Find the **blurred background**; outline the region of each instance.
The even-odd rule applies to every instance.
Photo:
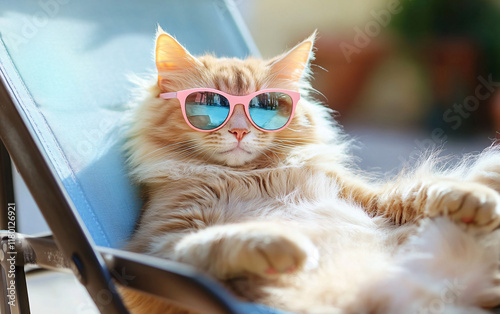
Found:
[[[330,1],[313,0],[305,1],[276,0],[270,1],[258,0],[250,1],[236,0],[236,4],[264,58],[270,58],[283,52],[306,38],[317,28],[319,34],[316,45],[316,59],[313,63],[314,80],[311,85],[319,91],[315,97],[337,111],[336,118],[358,142],[358,148],[354,153],[360,157],[360,166],[367,170],[396,171],[405,163],[415,161],[425,150],[440,148],[444,154],[460,154],[482,150],[499,138],[500,116],[500,0],[419,0],[368,0]]]

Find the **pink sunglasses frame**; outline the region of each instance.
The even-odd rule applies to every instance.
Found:
[[[179,100],[184,118],[188,125],[195,130],[203,132],[213,132],[222,128],[230,119],[233,113],[235,106],[239,104],[243,105],[246,116],[253,126],[259,130],[265,132],[274,132],[281,131],[289,125],[294,115],[296,106],[300,98],[300,92],[280,89],[266,89],[255,92],[248,95],[240,96],[231,95],[215,89],[205,88],[196,88],[194,89],[189,89],[176,92],[162,93],[159,96],[164,99],[171,99],[176,98]],[[192,125],[188,119],[185,107],[185,101],[189,95],[196,92],[210,92],[219,94],[225,97],[229,101],[230,107],[228,116],[220,126],[214,129],[208,130],[200,129]],[[270,130],[264,129],[255,124],[250,115],[249,110],[250,101],[256,96],[263,93],[267,93],[270,92],[280,92],[288,95],[292,100],[292,111],[289,119],[283,127],[275,130]]]

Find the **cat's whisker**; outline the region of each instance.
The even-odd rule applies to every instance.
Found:
[[[196,149],[191,152],[192,157],[196,157],[200,155],[201,154],[206,152],[206,149],[204,149],[200,147],[196,147]]]
[[[276,142],[271,145],[282,146],[290,147],[294,147],[296,146],[290,143],[286,143]]]
[[[284,151],[287,151],[295,149],[296,147],[291,145],[275,144],[271,146],[271,148],[280,149]]]
[[[275,143],[280,143],[295,144],[294,142],[297,140],[293,139],[276,139],[272,142]]]
[[[179,149],[172,151],[171,151],[167,153],[179,154],[179,153],[181,154],[187,152],[189,152],[193,150],[196,150],[196,147],[195,146],[192,146],[188,147],[184,147],[183,149]]]
[[[279,162],[280,161],[281,163],[281,160],[277,154],[270,148],[266,148],[263,152],[262,153],[272,161],[274,160],[264,152],[265,151],[269,151],[275,155]]]
[[[207,159],[211,159],[217,151],[215,150],[213,150],[212,153]]]
[[[190,158],[190,156],[202,150],[198,148],[194,148],[194,149],[185,150],[178,155],[179,157],[187,159],[188,158]]]
[[[181,154],[187,153],[194,150],[198,150],[199,148],[197,144],[186,144],[182,147],[180,148],[174,147],[172,150],[161,152],[166,155],[172,154],[175,155],[183,155]]]
[[[179,142],[178,142],[167,145],[154,150],[146,154],[144,157],[146,157],[161,151],[167,149],[167,148],[171,148],[176,149],[175,146],[178,145],[183,145],[190,142],[193,142],[193,140],[187,140]],[[175,147],[172,147],[173,146]]]
[[[266,150],[278,153],[286,153],[290,150],[279,148],[270,148]]]
[[[267,157],[272,163],[273,159],[263,151],[261,153],[266,157]]]
[[[288,142],[277,142],[273,144],[280,145],[287,145],[291,147],[295,147],[296,148],[297,146],[309,144],[307,142],[303,141],[292,141]]]
[[[275,141],[280,142],[285,142],[296,143],[293,141],[305,142],[305,139],[302,137],[289,137],[285,138],[276,138]]]
[[[175,156],[177,158],[183,158],[183,157],[195,152],[196,152],[196,150],[191,148],[192,149],[187,149],[180,151],[172,152],[171,154]]]
[[[197,151],[193,151],[192,154],[187,156],[186,158],[194,159],[199,157],[201,159],[206,160],[211,159],[213,155],[218,151],[214,149],[212,150],[212,155],[209,157],[207,159],[206,155],[210,152],[205,149],[198,149]]]

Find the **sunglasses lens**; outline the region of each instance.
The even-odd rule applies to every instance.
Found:
[[[196,92],[191,94],[186,98],[185,107],[186,114],[189,121],[194,127],[204,130],[211,130],[220,126],[227,119],[230,109],[229,101],[224,96],[211,92]]]
[[[276,130],[281,128],[286,125],[291,118],[293,106],[293,102],[290,96],[284,93],[278,92],[269,92],[267,93],[263,93],[256,96],[250,101],[249,114],[256,125],[263,129],[270,130]]]

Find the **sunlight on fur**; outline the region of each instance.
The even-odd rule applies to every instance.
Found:
[[[376,181],[356,170],[349,152],[349,141],[331,117],[330,110],[310,97],[310,70],[316,33],[282,55],[270,60],[219,58],[209,55],[194,57],[170,35],[159,29],[156,42],[156,63],[158,72],[152,80],[143,82],[126,146],[131,177],[141,187],[145,205],[135,233],[128,246],[129,250],[189,264],[217,279],[239,298],[296,313],[434,313],[437,307],[440,313],[483,313],[485,308],[500,305],[500,277],[499,273],[500,241],[497,229],[500,223],[500,148],[493,146],[480,155],[467,158],[461,163],[445,170],[440,168],[438,159],[428,158],[418,167],[387,182]],[[178,99],[159,99],[159,93],[175,92],[194,88],[213,88],[232,95],[245,95],[264,89],[273,88],[300,91],[301,97],[290,125],[280,132],[264,132],[253,127],[242,108],[237,108],[224,126],[215,132],[200,132],[193,129],[184,120]],[[161,299],[123,289],[127,304],[133,313],[187,313],[185,309]],[[235,129],[245,135],[237,138]]]

